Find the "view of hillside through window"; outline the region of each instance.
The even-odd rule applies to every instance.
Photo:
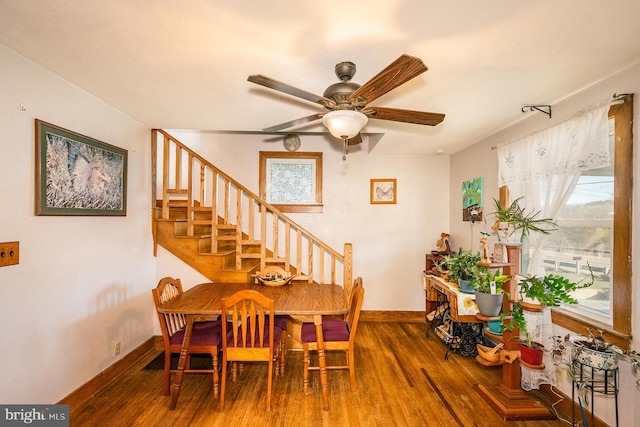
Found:
[[[588,266],[592,269],[595,279],[594,285],[585,289],[578,290],[574,296],[579,300],[579,307],[589,310],[594,310],[602,316],[610,317],[612,312],[612,258],[614,202],[613,160],[612,165],[604,168],[587,171],[583,173],[567,203],[559,212],[557,221],[558,229],[550,234],[545,241],[544,254],[545,272],[563,275],[574,281],[588,280],[589,273]],[[610,158],[614,159],[613,146],[613,118],[609,122],[611,146]]]

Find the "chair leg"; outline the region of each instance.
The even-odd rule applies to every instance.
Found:
[[[219,367],[218,355],[218,351],[214,351],[213,353],[212,351],[212,357],[213,379],[213,384],[214,398],[219,396],[219,375],[218,371]]]
[[[286,330],[282,332],[281,344],[280,357],[280,375],[283,376],[284,374],[285,367],[285,363],[287,348],[287,334]]]
[[[281,348],[281,344],[278,340],[278,342],[274,344],[273,361],[273,368],[276,379],[281,375],[280,368],[280,363],[279,363]]]
[[[270,411],[271,407],[272,384],[273,380],[273,360],[272,358],[269,362],[268,376],[268,380],[267,401],[267,411]]]
[[[348,349],[346,353],[348,366],[349,368],[350,382],[351,392],[355,392],[357,388],[355,374],[355,362],[354,351],[350,351]]]
[[[231,372],[232,374],[232,381],[235,383],[237,379],[238,371],[238,363],[234,361],[235,362],[232,362]]]
[[[227,365],[228,365],[225,354],[223,351],[222,369],[221,378],[221,383],[219,397],[220,397],[219,404],[220,411],[224,411],[225,397],[226,384],[227,374]]]
[[[304,366],[303,375],[303,381],[304,393],[307,394],[308,390],[309,367],[310,359],[310,353],[308,344],[303,344],[303,368]]]
[[[163,395],[168,396],[170,393],[170,372],[171,368],[170,364],[171,362],[171,353],[165,349],[164,365],[163,388]]]

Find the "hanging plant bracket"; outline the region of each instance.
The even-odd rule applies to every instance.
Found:
[[[522,113],[529,111],[536,111],[541,112],[547,115],[548,115],[550,119],[552,117],[551,106],[552,105],[526,105],[521,108]]]

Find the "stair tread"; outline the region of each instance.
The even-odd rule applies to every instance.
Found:
[[[240,258],[245,259],[258,259],[260,258],[260,254],[258,253],[243,253],[239,255]]]
[[[237,226],[236,225],[228,224],[218,224],[217,223],[216,228],[220,229],[229,230],[236,230],[237,228]]]
[[[197,225],[211,225],[211,220],[203,219],[194,219],[196,220],[192,220],[192,224]]]

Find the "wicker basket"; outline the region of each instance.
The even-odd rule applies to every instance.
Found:
[[[256,278],[256,280],[266,286],[271,286],[276,287],[285,285],[291,282],[296,276],[286,271],[279,267],[275,266],[268,266],[254,275],[252,276]]]

